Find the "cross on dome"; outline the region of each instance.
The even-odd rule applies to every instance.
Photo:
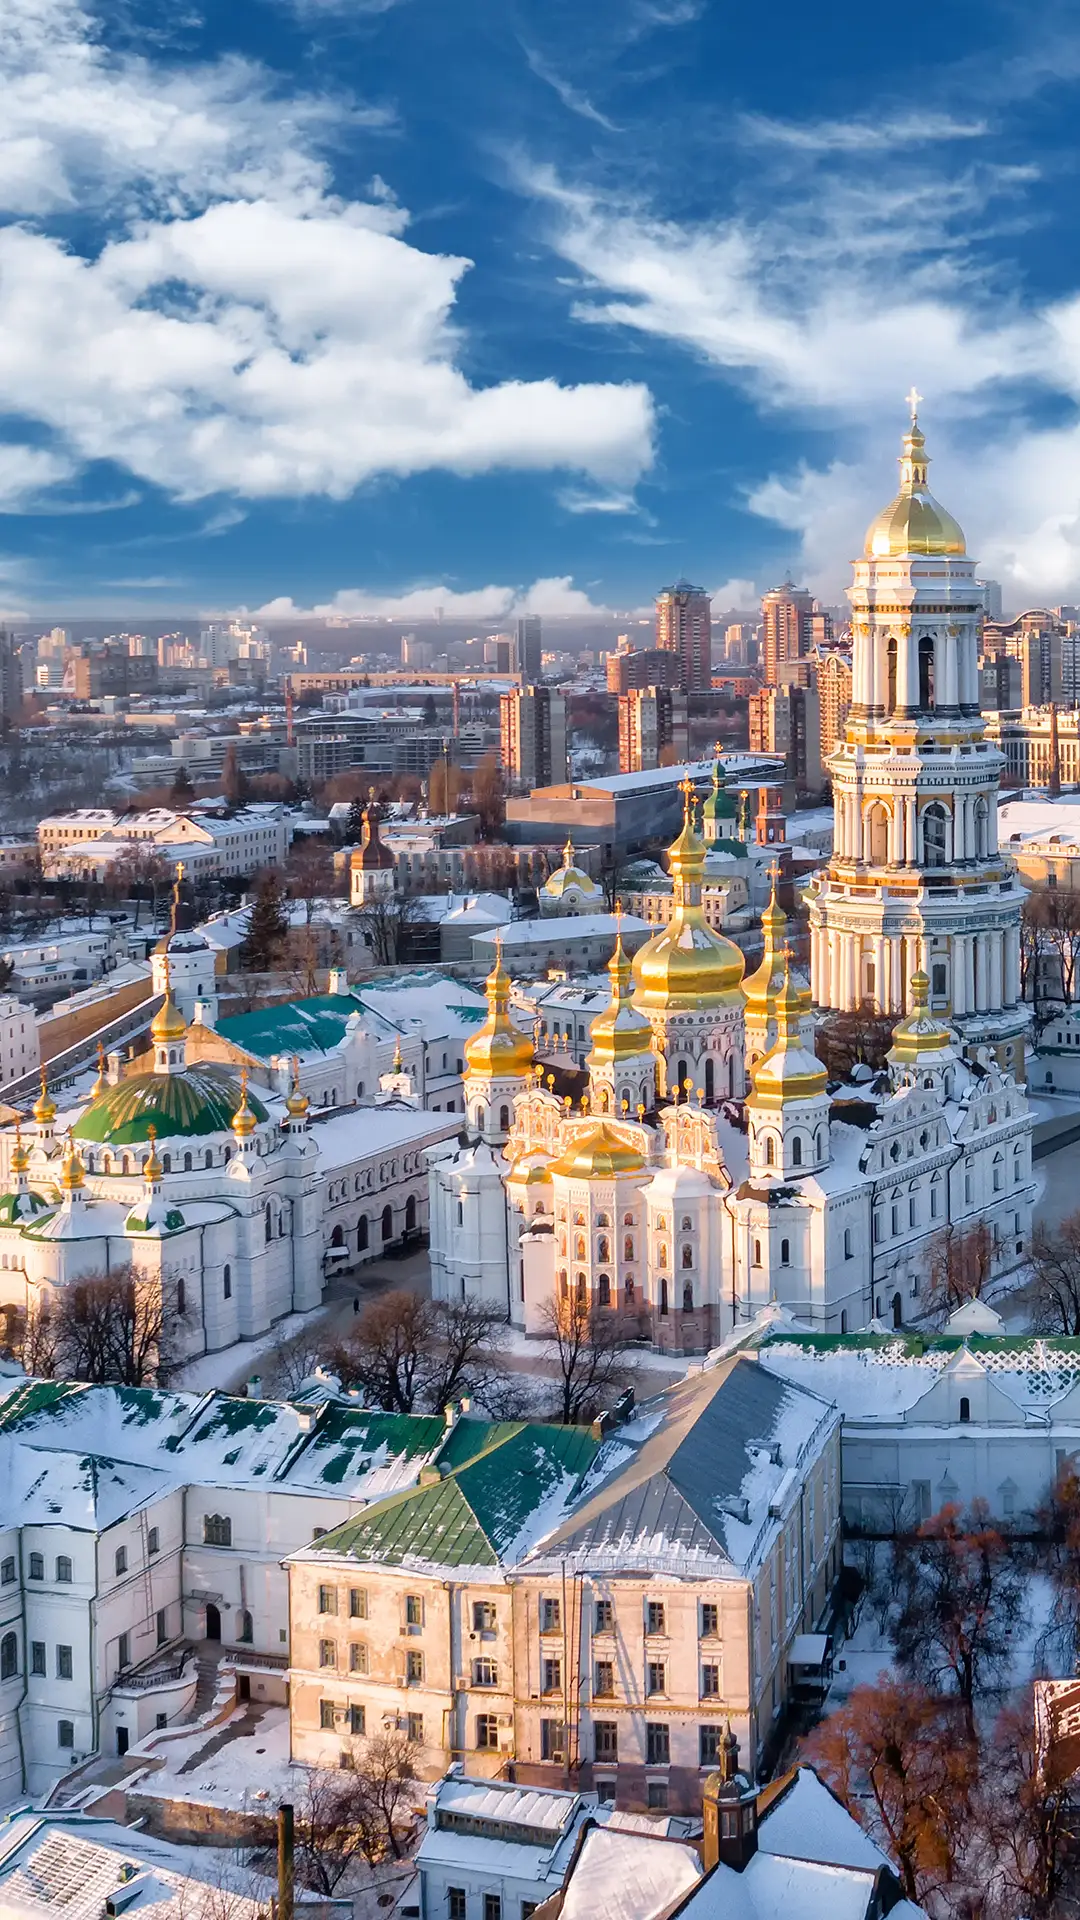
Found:
[[[917,390],[913,383],[909,392],[905,397],[910,413],[911,420],[913,426],[917,424],[917,410],[924,397]]]

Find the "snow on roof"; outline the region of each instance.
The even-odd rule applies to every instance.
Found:
[[[597,1827],[588,1833],[565,1889],[560,1920],[652,1920],[701,1882],[702,1866],[696,1849],[682,1842]]]
[[[969,1334],[909,1335],[884,1333],[824,1336],[783,1331],[762,1337],[758,1359],[766,1369],[821,1395],[839,1408],[846,1419],[886,1423],[904,1420],[947,1370],[965,1362],[990,1375],[994,1386],[1016,1405],[1018,1425],[1034,1411],[1048,1407],[1076,1387],[1080,1374],[1080,1338]]]
[[[761,1852],[788,1856],[799,1860],[824,1862],[837,1866],[875,1871],[889,1865],[887,1858],[809,1766],[799,1766],[789,1786],[782,1788],[759,1820],[758,1843]]]
[[[1063,845],[1074,846],[1080,843],[1080,794],[1061,796],[1055,799],[1044,798],[1035,800],[1015,799],[1007,801],[998,808],[997,820],[999,845],[1006,849],[1012,844],[1023,845],[1048,839],[1052,835],[1061,835]]]
[[[575,1792],[551,1788],[534,1788],[464,1776],[449,1776],[438,1785],[436,1800],[439,1812],[465,1814],[469,1817],[544,1829],[554,1836],[560,1834],[580,1804],[580,1796]]]
[[[209,1849],[182,1849],[110,1821],[77,1814],[18,1811],[0,1829],[0,1910],[12,1920],[33,1916],[62,1916],[62,1920],[101,1920],[107,1898],[124,1890],[124,1912],[153,1920],[209,1920],[227,1906],[231,1920],[260,1920],[274,1891],[270,1883],[246,1872],[240,1875],[220,1853]]]
[[[310,1117],[311,1134],[319,1150],[319,1168],[330,1173],[360,1158],[397,1148],[434,1144],[452,1136],[461,1128],[461,1116],[438,1114],[425,1109],[406,1106],[385,1105],[376,1107],[359,1106],[340,1111],[323,1118],[317,1113]]]
[[[493,948],[500,937],[504,948],[549,944],[554,941],[606,936],[614,940],[620,925],[619,918],[611,913],[566,916],[545,916],[539,919],[512,922],[497,932],[480,932],[473,936],[473,946]],[[647,922],[625,912],[621,917],[621,930],[625,942],[627,935],[638,932],[649,933],[656,931]]]

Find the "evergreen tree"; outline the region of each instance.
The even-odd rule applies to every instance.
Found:
[[[272,970],[278,959],[289,930],[289,924],[277,875],[271,870],[260,883],[251,914],[248,933],[243,949],[243,964],[248,971],[264,972]]]
[[[363,825],[363,805],[359,797],[354,797],[350,805],[345,828],[345,838],[346,844],[352,845],[360,843]]]
[[[195,790],[186,766],[180,764],[170,790],[169,798],[174,807],[181,810],[190,804],[195,797]]]

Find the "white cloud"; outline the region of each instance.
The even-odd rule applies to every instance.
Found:
[[[341,106],[304,98],[272,103],[269,77],[236,61],[174,73],[102,51],[83,12],[62,0],[8,0],[0,30],[0,184],[11,212],[42,216],[75,203],[126,208],[126,229],[84,253],[26,221],[0,230],[0,408],[50,426],[70,463],[109,458],[185,500],[224,490],[252,498],[316,493],[342,498],[368,479],[438,468],[469,474],[503,468],[576,472],[604,485],[630,486],[652,459],[653,407],[645,386],[596,383],[566,388],[550,378],[474,386],[460,369],[452,309],[468,260],[423,252],[403,239],[407,218],[379,179],[366,203],[337,200],[313,142]]]
[[[710,590],[714,616],[730,609],[749,609],[757,606],[760,596],[753,580],[745,578],[732,578]]]
[[[855,153],[878,152],[942,141],[973,139],[987,134],[988,122],[983,119],[963,121],[944,113],[922,111],[874,120],[838,120],[800,123],[780,120],[768,115],[748,113],[740,117],[740,127],[752,140],[773,148],[787,147],[802,153]]]
[[[595,106],[588,96],[574,86],[550,66],[537,51],[523,42],[522,46],[531,72],[554,91],[561,102],[569,111],[600,126],[607,131],[614,133],[620,131],[613,122]]]
[[[341,589],[329,600],[304,609],[287,596],[279,596],[253,611],[258,618],[269,620],[308,617],[431,619],[442,616],[489,621],[529,613],[555,618],[610,616],[614,610],[592,601],[588,594],[574,587],[570,576],[537,579],[529,587],[491,585],[459,592],[438,584],[403,588],[397,592],[375,593],[359,588]]]
[[[74,471],[74,464],[63,457],[44,449],[6,443],[0,445],[0,512],[18,511],[25,505],[33,503],[42,490],[69,479]]]

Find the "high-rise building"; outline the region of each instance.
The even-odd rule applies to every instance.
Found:
[[[409,667],[423,671],[430,670],[434,656],[434,642],[427,639],[421,639],[412,633],[401,635],[401,660],[403,667]]]
[[[813,645],[812,620],[814,609],[813,599],[809,592],[798,588],[789,578],[763,596],[762,607],[764,632],[763,653],[764,676],[767,686],[779,683],[779,669],[783,664],[806,655]]]
[[[815,649],[831,645],[834,635],[832,614],[828,610],[820,608],[815,605],[810,617],[810,634],[811,644]]]
[[[528,686],[503,693],[500,699],[500,736],[502,765],[512,785],[525,790],[563,784],[567,778],[566,729],[566,704],[564,696],[550,688]]]
[[[541,616],[519,616],[516,625],[516,666],[523,686],[537,686],[541,682],[542,644],[542,627]]]
[[[705,590],[681,580],[658,595],[656,603],[656,641],[658,650],[678,655],[680,663],[680,686],[685,691],[697,691],[710,688],[712,671],[711,598]]]
[[[0,629],[0,728],[5,732],[19,721],[24,694],[22,654],[12,634]]]
[[[499,675],[508,674],[514,671],[514,642],[509,634],[493,634],[485,639],[483,651],[484,664],[492,667]]]
[[[988,743],[979,704],[978,649],[985,608],[961,527],[928,491],[926,444],[914,412],[901,451],[899,492],[870,525],[849,594],[853,615],[853,704],[831,767],[835,828],[834,854],[827,870],[809,885],[812,996],[820,1009],[854,1010],[866,1002],[883,1015],[901,1013],[925,994],[971,1047],[991,1046],[1004,1069],[1023,1075],[1027,1015],[1022,994],[1019,931],[1024,891],[998,849],[997,801],[1004,756]]]
[[[819,700],[816,688],[790,684],[782,686],[766,686],[749,698],[749,751],[783,756],[787,778],[795,783],[800,792],[813,794],[822,790],[822,776],[820,742],[821,730]]]
[[[681,691],[652,686],[647,688],[631,690],[619,697],[619,763],[621,772],[639,772],[670,764],[681,764],[689,758],[688,696]]]
[[[1020,661],[1003,653],[984,657],[980,663],[979,682],[980,709],[985,713],[1019,712],[1022,708],[1022,670]]]
[[[987,618],[992,621],[1000,622],[1002,618],[1003,607],[1002,596],[1002,589],[1000,583],[990,580],[983,580],[976,583],[982,591]]]
[[[821,759],[824,767],[841,739],[852,699],[852,669],[850,656],[836,649],[820,655],[817,664],[816,682],[820,708],[821,730]]]
[[[628,641],[624,648],[621,638],[616,653],[607,655],[606,670],[608,692],[620,696],[634,689],[653,687],[679,688],[681,684],[681,663],[677,654],[653,648],[631,651]]]
[[[1066,624],[1047,608],[1028,609],[1009,623],[988,620],[983,624],[982,651],[984,660],[1004,656],[1018,660],[1021,667],[1021,705],[1028,707],[1061,702],[1064,694],[1062,653]]]

